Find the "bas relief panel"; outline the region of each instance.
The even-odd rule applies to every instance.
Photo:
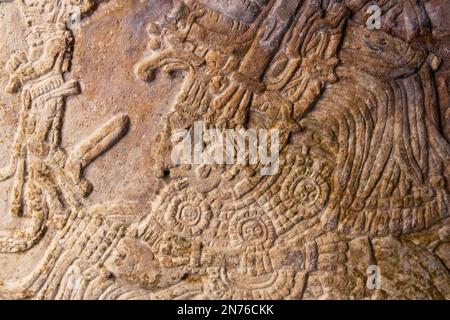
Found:
[[[450,74],[450,6],[445,1],[373,0],[13,0],[0,2],[0,211],[0,298],[7,299],[450,299],[450,193],[450,106],[449,102]],[[228,164],[202,162],[176,164],[173,155],[182,141],[195,136],[198,123],[221,134],[263,130],[277,132],[277,170],[264,174],[262,161]],[[380,14],[379,28],[368,26],[375,5]]]

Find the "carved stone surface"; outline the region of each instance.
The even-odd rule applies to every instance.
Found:
[[[450,4],[442,0],[11,0],[0,2],[0,299],[439,299],[450,299],[450,22]],[[201,160],[175,164],[174,152],[196,150],[195,140],[179,150],[180,141],[196,136],[197,125],[237,139],[246,132],[278,132],[277,170],[264,174],[264,162],[224,164]],[[381,10],[379,28],[369,27],[373,8]]]

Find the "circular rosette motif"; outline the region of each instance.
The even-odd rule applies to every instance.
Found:
[[[292,184],[290,188],[289,193],[291,197],[297,199],[300,204],[306,207],[310,207],[314,205],[320,197],[321,191],[319,184],[313,179],[309,177],[297,177],[296,181]]]
[[[292,210],[295,210],[301,218],[311,218],[324,208],[325,204],[328,199],[330,188],[326,179],[328,176],[328,171],[324,164],[306,155],[297,155],[291,157],[287,164],[289,171],[285,173],[280,196],[281,200],[292,205]]]
[[[212,215],[211,209],[202,195],[193,190],[185,189],[179,194],[174,196],[170,201],[165,216],[165,220],[167,229],[176,234],[187,237],[194,237],[200,235],[209,225]]]

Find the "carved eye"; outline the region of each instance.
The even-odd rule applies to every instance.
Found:
[[[384,50],[384,49],[387,45],[386,41],[384,37],[376,36],[377,37],[369,36],[363,36],[362,39],[363,43],[367,46],[366,47],[373,51],[375,51],[379,52]]]

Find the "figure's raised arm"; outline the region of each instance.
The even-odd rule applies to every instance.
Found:
[[[49,72],[53,69],[58,58],[65,54],[67,47],[67,41],[66,37],[58,36],[48,40],[45,46],[43,54],[36,60],[28,62],[16,70],[11,76],[8,84],[5,90],[10,93],[15,93],[27,82],[36,79]]]

